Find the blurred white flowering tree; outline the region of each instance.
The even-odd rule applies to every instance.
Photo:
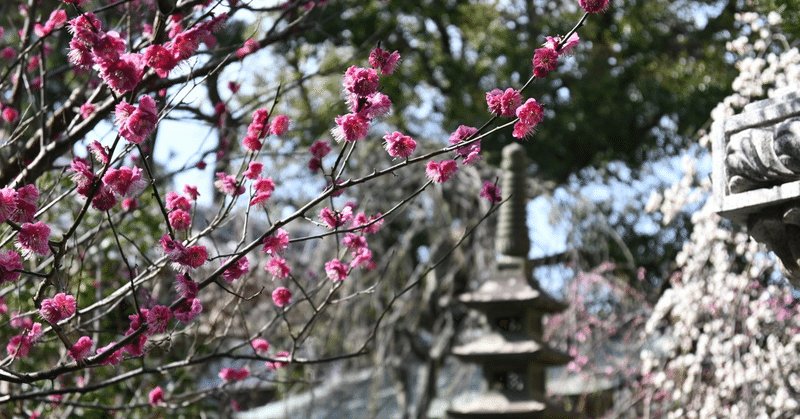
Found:
[[[741,229],[716,215],[709,199],[711,184],[697,175],[697,157],[686,156],[683,179],[660,196],[653,196],[648,209],[661,211],[667,223],[690,202],[706,200],[701,209],[692,215],[693,232],[676,259],[678,268],[667,289],[656,305],[645,328],[653,344],[642,352],[642,374],[640,380],[630,384],[629,399],[613,414],[640,417],[697,418],[724,417],[760,418],[788,418],[800,415],[800,356],[798,352],[800,317],[792,291],[778,270],[775,259]],[[715,108],[711,117],[718,120],[734,115],[745,105],[755,100],[773,96],[778,88],[800,85],[800,56],[797,38],[783,31],[781,14],[774,10],[770,12],[737,14],[737,19],[745,25],[744,35],[728,43],[727,49],[741,58],[736,64],[739,74],[733,83],[734,92]],[[700,144],[709,147],[709,136],[704,132]]]

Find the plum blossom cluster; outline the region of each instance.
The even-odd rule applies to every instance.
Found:
[[[239,368],[223,367],[219,373],[219,377],[225,382],[240,381],[250,376],[250,371],[245,367]],[[282,368],[288,365],[288,361],[290,357],[290,353],[286,351],[281,351],[276,354],[275,359],[265,362],[265,365],[268,370],[273,370]],[[260,337],[251,341],[251,345],[258,355],[266,355],[271,345],[265,340]],[[283,302],[279,306],[285,306],[291,298],[291,295],[287,288],[278,288],[273,293],[273,297]]]
[[[0,283],[15,281],[19,276],[19,272],[14,272],[22,268],[19,258],[20,254],[27,259],[34,254],[45,255],[50,253],[49,241],[50,227],[41,221],[33,223],[38,207],[36,203],[39,197],[39,190],[33,185],[27,185],[16,189],[5,187],[0,190],[0,222],[11,221],[15,223],[20,223],[16,245],[20,253],[11,250],[0,253]]]
[[[148,66],[161,77],[167,77],[170,71],[183,61],[194,55],[201,43],[212,46],[216,43],[213,33],[219,30],[227,19],[227,15],[223,13],[208,21],[201,22],[190,29],[183,31],[181,26],[177,25],[170,32],[171,40],[163,45],[155,44],[144,49],[141,53],[127,52],[127,41],[116,31],[105,32],[101,22],[92,12],[86,12],[69,21],[69,29],[73,36],[70,42],[69,60],[75,67],[82,70],[97,69],[102,80],[118,93],[124,93],[134,90],[141,81]]]
[[[62,320],[71,316],[76,311],[76,301],[74,296],[63,293],[57,293],[52,299],[48,298],[43,300],[39,311],[42,317],[50,324],[55,324]]]
[[[340,282],[348,277],[352,269],[358,268],[362,268],[370,270],[374,268],[375,264],[372,258],[372,252],[369,248],[366,236],[377,232],[382,224],[383,220],[380,213],[367,219],[363,212],[360,212],[352,218],[350,228],[356,230],[356,232],[348,232],[342,237],[341,241],[343,246],[350,251],[350,262],[347,263],[339,258],[334,258],[325,263],[324,267],[327,277],[334,282]],[[344,208],[351,208],[355,206],[352,203]]]
[[[312,157],[308,163],[308,167],[312,172],[316,172],[322,168],[322,159],[326,156],[331,152],[331,148],[328,141],[317,141],[309,147],[309,151]]]
[[[287,264],[285,259],[281,257],[284,251],[288,248],[289,242],[289,237],[287,232],[279,227],[273,235],[267,236],[263,239],[262,252],[272,256],[265,269],[273,275],[273,277],[282,278],[288,277],[291,271],[290,267]],[[283,306],[276,300],[276,305]],[[273,300],[275,300],[275,293],[273,293]]]
[[[180,242],[174,239],[168,234],[164,234],[159,241],[164,252],[174,264],[175,268],[180,272],[184,272],[193,269],[195,269],[204,264],[208,258],[208,253],[206,247],[201,245],[195,245],[187,247]]]
[[[271,134],[278,136],[284,135],[288,130],[290,123],[290,119],[284,115],[276,115],[270,124],[270,118],[269,111],[262,107],[254,112],[252,120],[247,129],[247,134],[242,141],[243,146],[247,149],[254,152],[260,150],[263,146],[262,140]]]
[[[99,183],[90,161],[80,157],[75,157],[71,163],[68,171],[72,172],[71,179],[75,183],[77,193],[86,198],[91,197],[93,208],[99,211],[106,211],[114,208],[121,198],[126,209],[130,209],[136,205],[135,197],[139,195],[147,185],[147,181],[143,178],[141,169],[136,166],[131,167],[123,166],[118,169],[114,168],[108,168]],[[108,164],[108,154],[99,142],[95,141],[88,147],[95,159],[102,164]]]
[[[570,307],[565,311],[549,317],[545,320],[546,340],[569,343],[561,348],[574,358],[567,364],[567,371],[586,381],[613,379],[634,380],[638,374],[637,362],[638,353],[630,351],[610,353],[606,345],[612,338],[630,348],[636,348],[642,345],[646,337],[642,331],[652,308],[642,293],[627,285],[628,281],[614,263],[604,262],[589,271],[579,270],[565,290],[565,298],[570,301]],[[600,316],[595,309],[598,299],[602,301],[604,308]]]
[[[491,203],[497,203],[503,200],[502,199],[500,188],[496,184],[489,181],[485,181],[483,185],[482,190],[480,193],[480,197],[487,199]]]
[[[198,295],[201,287],[216,279],[199,269],[210,260],[219,259],[225,268],[220,277],[230,284],[250,272],[250,261],[242,252],[209,257],[209,250],[190,235],[199,192],[195,186],[185,185],[182,195],[173,191],[164,195],[162,210],[167,226],[157,234],[163,255],[157,262],[147,254],[154,243],[136,243],[136,236],[122,229],[111,232],[120,241],[93,240],[86,231],[96,229],[103,235],[109,229],[89,224],[97,220],[114,226],[120,220],[140,219],[151,221],[145,208],[135,213],[110,213],[120,201],[125,212],[138,207],[137,198],[149,183],[142,173],[149,155],[120,156],[96,141],[87,145],[90,156],[73,158],[66,170],[74,185],[74,193],[90,201],[91,207],[106,214],[91,213],[75,222],[77,234],[65,233],[61,241],[50,241],[51,227],[36,218],[39,190],[33,185],[0,189],[0,223],[8,222],[17,250],[0,250],[0,284],[20,283],[22,273],[36,281],[38,273],[24,271],[25,257],[55,253],[52,273],[70,272],[65,278],[55,275],[41,281],[43,291],[58,288],[58,293],[42,300],[38,311],[11,314],[10,327],[16,330],[5,348],[12,359],[27,356],[35,344],[63,347],[58,356],[73,363],[66,368],[117,364],[152,352],[167,352],[182,332],[180,323],[191,323],[205,310]],[[132,13],[165,5],[134,1],[104,7],[69,20],[69,59],[77,75],[93,73],[82,89],[99,87],[89,96],[89,90],[76,90],[78,102],[70,102],[70,112],[86,119],[101,120],[100,109],[115,102],[114,121],[126,150],[137,148],[147,154],[145,143],[171,108],[166,86],[176,85],[176,80],[164,80],[203,46],[213,48],[216,33],[227,19],[227,14],[214,15],[200,6],[162,11],[155,26],[135,18],[109,25],[100,20],[123,8]],[[391,99],[379,91],[380,77],[394,74],[400,59],[399,53],[376,49],[369,55],[369,68],[349,67],[343,80],[349,114],[337,117],[333,135],[338,142],[352,143],[365,138],[373,123],[391,111]],[[340,208],[326,207],[319,212],[320,223],[331,230],[340,251],[319,267],[335,288],[359,271],[374,269],[375,263],[368,243],[383,224],[383,215],[357,212],[355,203],[349,202]],[[216,173],[215,187],[224,194],[238,197],[251,188],[250,206],[266,206],[276,188],[273,179],[262,174],[265,164],[255,161],[268,135],[283,136],[289,131],[290,118],[258,108],[243,140],[247,169],[241,174]],[[459,158],[465,166],[481,159],[481,145],[474,127],[460,126],[449,138],[453,157],[427,163],[426,173],[434,182],[445,182],[457,173]],[[490,105],[500,116],[518,117],[527,130],[541,121],[541,106],[530,100],[524,103],[520,93],[509,89],[493,93]],[[33,55],[20,65],[30,71],[41,68],[50,47],[46,40],[67,34],[61,29],[74,7],[54,11],[46,22],[32,25],[44,55]],[[284,257],[290,241],[287,231],[279,228],[262,240],[262,251],[267,255],[266,270],[275,278],[290,278],[292,270]],[[110,251],[122,256],[105,265],[118,289],[109,289],[105,269],[94,282],[82,274],[73,276],[71,271],[84,265],[93,251],[111,241]],[[412,137],[396,130],[383,136],[385,150],[392,158],[410,160],[418,145]],[[50,381],[53,389],[78,388],[106,382],[104,375],[124,373],[122,368],[99,368],[70,384],[64,374]],[[270,297],[281,313],[293,309],[293,294],[288,285],[274,287]],[[331,149],[329,142],[319,141],[311,145],[309,168],[318,172]],[[136,391],[153,406],[164,405],[165,390],[149,383]],[[113,326],[86,327],[98,305],[113,315]],[[220,369],[219,376],[225,383],[246,379],[251,373],[248,367]],[[281,351],[264,364],[269,371],[286,366],[294,357],[293,352]],[[265,45],[249,38],[239,50],[237,44],[229,48],[240,60]],[[214,109],[220,130],[234,109],[218,99]],[[9,124],[18,122],[21,114],[9,104],[0,104],[3,119]],[[486,182],[480,195],[493,203],[502,198],[495,184]],[[267,355],[271,345],[263,338],[249,342],[258,355]],[[42,324],[32,321],[38,315],[59,334],[42,340]],[[15,61],[18,52],[9,46],[2,50],[2,58]],[[74,136],[71,124],[53,135]],[[131,270],[118,275],[116,271],[123,259]],[[341,181],[330,172],[328,180],[335,190]],[[325,1],[306,2],[307,9],[325,5]],[[67,4],[82,6],[87,0],[62,0]],[[0,297],[0,315],[9,311],[4,299]],[[154,181],[153,194],[160,205],[162,197]],[[165,260],[172,263],[172,275],[160,264]],[[239,290],[229,291],[222,282],[215,284],[240,298]],[[232,81],[227,85],[234,94],[240,86]],[[98,295],[101,301],[86,301],[86,296]],[[235,12],[237,1],[230,0],[230,10]],[[551,49],[562,52],[557,39]],[[202,57],[195,68],[204,71]],[[339,196],[344,191],[336,190],[329,195]],[[31,88],[44,82],[32,80]],[[32,51],[21,47],[20,55]]]
[[[321,217],[328,228],[333,229],[349,224],[348,228],[356,232],[346,232],[341,241],[343,246],[350,251],[350,261],[348,265],[336,257],[325,264],[325,269],[327,277],[336,283],[345,279],[353,268],[373,269],[376,265],[372,259],[372,251],[369,249],[366,236],[378,232],[383,223],[382,215],[378,213],[368,218],[364,212],[353,213],[356,204],[349,201],[341,212],[333,211],[326,207],[321,210]]]
[[[155,100],[148,95],[143,95],[139,100],[139,106],[136,107],[123,100],[116,106],[115,113],[115,122],[119,127],[119,132],[121,137],[132,143],[137,144],[141,143],[156,127],[158,120],[157,110]]]
[[[186,230],[190,227],[192,222],[190,212],[192,207],[190,200],[194,201],[199,194],[196,195],[191,192],[196,192],[196,188],[189,185],[185,185],[185,191],[190,192],[185,195],[180,195],[174,191],[167,192],[165,206],[168,211],[168,220],[172,228],[177,231],[181,231]]]
[[[579,43],[579,36],[574,32],[559,49],[562,40],[558,37],[547,37],[547,41],[542,48],[536,49],[532,60],[533,68],[533,73],[535,77],[540,78],[546,77],[549,72],[555,70],[558,65],[558,58],[562,55],[569,54],[574,46]],[[597,2],[604,2],[607,6],[608,0],[597,0]],[[596,0],[590,0],[593,2]]]
[[[347,95],[347,101],[350,112],[343,116],[338,116],[335,120],[337,127],[330,131],[337,142],[345,141],[352,142],[365,138],[372,122],[375,118],[379,118],[387,114],[391,108],[391,101],[388,96],[378,91],[379,83],[379,74],[384,75],[392,74],[400,57],[397,51],[390,53],[377,48],[370,54],[370,64],[372,68],[363,68],[352,66],[346,71],[343,84]]]
[[[251,206],[257,206],[264,207],[268,201],[270,199],[275,188],[275,184],[271,177],[266,178],[256,175],[255,179],[252,185],[254,192],[249,204]]]
[[[27,356],[32,346],[40,340],[42,336],[42,327],[41,323],[33,323],[31,322],[29,326],[25,327],[23,333],[13,336],[10,340],[6,347],[6,350],[9,355],[14,358],[18,358]]]
[[[66,11],[62,9],[59,9],[54,11],[50,14],[49,18],[44,25],[37,23],[34,26],[34,32],[38,37],[43,38],[50,34],[53,30],[58,28],[64,25],[67,21],[67,16]]]

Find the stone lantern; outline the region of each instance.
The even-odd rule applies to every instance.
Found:
[[[741,113],[723,121],[717,121],[712,128],[713,175],[713,196],[718,214],[746,227],[753,238],[766,245],[779,258],[784,272],[795,287],[800,285],[800,91],[793,88],[778,91],[775,97],[752,103],[744,107]]]
[[[480,364],[488,390],[473,400],[453,406],[447,413],[449,418],[540,418],[571,417],[567,413],[544,400],[546,367],[567,364],[572,358],[567,354],[550,348],[542,339],[542,315],[563,311],[568,306],[545,293],[533,277],[531,265],[527,257],[530,245],[526,223],[526,189],[525,172],[527,165],[524,147],[518,144],[511,144],[503,149],[503,166],[502,194],[511,198],[500,209],[500,213],[496,249],[499,254],[496,271],[475,291],[462,294],[459,298],[460,303],[484,313],[491,330],[476,340],[453,348],[452,353],[462,361]]]

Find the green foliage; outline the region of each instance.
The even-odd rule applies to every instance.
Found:
[[[757,5],[760,12],[765,14],[771,11],[775,11],[780,14],[782,21],[781,25],[784,31],[788,34],[800,36],[800,16],[797,11],[800,10],[800,0],[758,0]]]
[[[636,169],[645,159],[677,154],[689,141],[689,136],[706,123],[711,109],[729,92],[735,69],[724,59],[724,42],[733,32],[737,2],[683,2],[626,0],[616,3],[604,14],[592,16],[578,32],[582,40],[573,58],[562,59],[561,68],[543,80],[536,80],[524,94],[546,104],[548,116],[533,138],[525,143],[539,176],[561,182],[586,166],[600,166],[611,160],[622,160]],[[384,49],[399,50],[404,58],[396,84],[389,84],[383,91],[404,107],[432,102],[432,113],[420,117],[397,110],[389,121],[414,137],[429,137],[424,125],[429,120],[441,120],[443,129],[449,133],[461,124],[478,126],[488,118],[484,92],[495,88],[520,87],[530,75],[532,54],[548,37],[567,33],[582,15],[576,5],[538,2],[510,5],[505,2],[478,3],[469,1],[411,2],[396,0],[385,2],[334,1],[318,12],[318,29],[296,40],[290,48],[327,48],[331,45],[351,48],[362,62],[379,41]],[[482,144],[493,163],[499,161],[499,149],[512,140],[509,129]],[[417,85],[421,79],[432,96],[422,96]],[[438,143],[445,138],[427,138]],[[334,68],[329,61],[324,68]]]

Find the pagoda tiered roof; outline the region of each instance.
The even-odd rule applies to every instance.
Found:
[[[510,339],[497,332],[491,332],[473,341],[453,348],[452,353],[468,362],[481,363],[497,362],[503,360],[515,360],[531,362],[548,366],[565,364],[572,360],[571,356],[564,352],[553,349],[546,344],[530,338],[516,340]]]
[[[516,269],[514,272],[498,272],[494,277],[487,280],[475,291],[462,294],[458,297],[459,301],[469,307],[485,311],[500,308],[507,310],[514,309],[533,310],[548,313],[556,313],[565,310],[569,305],[556,299],[537,287],[532,287],[526,275]]]

